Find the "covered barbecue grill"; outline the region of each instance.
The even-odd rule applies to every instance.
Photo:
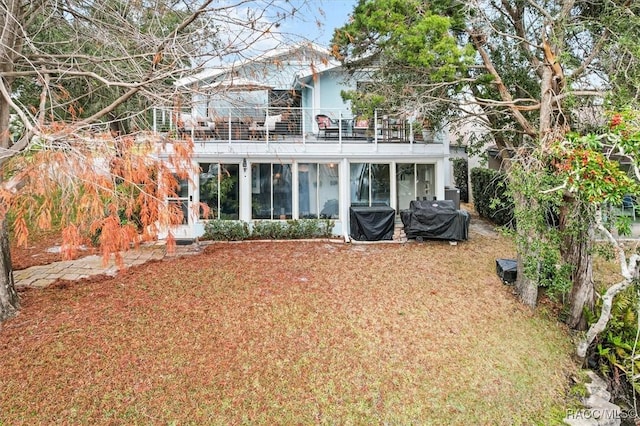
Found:
[[[395,209],[388,206],[382,206],[362,207],[352,206],[350,209],[350,234],[353,239],[359,241],[369,241],[392,240],[394,231],[395,217]]]
[[[410,208],[407,210],[402,210],[400,214],[406,236],[410,239],[438,239],[456,241],[467,240],[470,217],[468,212],[464,210],[457,210],[454,201],[448,200],[443,200],[425,201],[415,200],[410,202]]]

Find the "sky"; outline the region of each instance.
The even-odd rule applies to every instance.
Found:
[[[303,36],[320,45],[328,47],[335,28],[343,26],[348,20],[350,14],[357,3],[357,0],[309,0],[307,7],[302,9],[303,13],[308,16],[290,23],[291,27],[286,29],[295,35]],[[322,28],[317,26],[316,20],[323,22]]]
[[[211,68],[249,58],[256,58],[278,48],[306,41],[311,41],[323,48],[329,48],[334,29],[346,24],[358,0],[252,0],[237,7],[230,7],[211,24],[222,29],[217,35],[223,48],[212,55],[203,57],[205,66]],[[249,30],[246,24],[249,19],[257,16],[261,25]],[[294,18],[290,16],[292,9],[296,11]],[[277,27],[272,26],[275,22],[279,23]],[[269,32],[263,32],[267,27]]]

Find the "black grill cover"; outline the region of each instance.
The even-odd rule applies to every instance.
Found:
[[[395,223],[395,210],[387,206],[365,207],[352,207],[350,209],[350,235],[354,240],[367,241],[392,240]]]
[[[440,200],[436,201],[412,201],[410,204],[410,209],[401,211],[401,218],[403,223],[406,236],[411,239],[418,237],[429,239],[439,239],[460,241],[468,239],[468,228],[470,221],[470,217],[467,211],[461,210],[456,210],[454,202],[450,200]]]

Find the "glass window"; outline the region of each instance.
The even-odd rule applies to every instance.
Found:
[[[200,208],[200,217],[207,218],[229,220],[237,220],[239,216],[239,165],[235,164],[205,163],[200,163],[201,172],[199,178],[199,185],[200,203],[205,203],[210,209],[210,216],[204,217],[204,210]]]
[[[255,219],[292,219],[292,173],[290,164],[252,164],[251,170],[252,176],[252,217]]]
[[[350,196],[351,206],[369,206],[370,195],[369,186],[369,170],[370,168],[368,163],[350,163],[350,182],[351,198]]]
[[[420,198],[428,200],[432,200],[436,198],[435,183],[435,166],[432,164],[416,164],[416,199]]]
[[[370,164],[371,182],[371,205],[374,206],[379,205],[390,205],[390,168],[389,164]]]
[[[358,163],[352,163],[350,166],[351,206],[367,206],[390,205],[390,168],[389,164]]]
[[[397,205],[398,210],[408,209],[411,201],[416,199],[416,189],[415,164],[396,164],[396,192],[398,200]]]
[[[408,209],[412,200],[431,200],[435,198],[435,166],[432,164],[417,164],[409,163],[407,164],[397,164],[396,169],[396,182],[397,204],[399,210]]]
[[[272,164],[272,171],[273,195],[273,215],[272,219],[292,219],[292,173],[290,164]]]
[[[339,174],[337,164],[333,163],[326,164],[304,163],[299,165],[298,169],[299,191],[299,216],[301,219],[308,218],[326,218],[337,219],[339,216]]]
[[[271,164],[251,164],[252,188],[252,217],[255,219],[272,219],[271,180]]]

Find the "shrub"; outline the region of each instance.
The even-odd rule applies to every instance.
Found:
[[[251,235],[252,238],[275,239],[295,239],[318,238],[327,238],[331,236],[334,222],[327,219],[303,219],[299,220],[289,220],[285,222],[279,221],[255,221]]]
[[[327,219],[302,219],[300,220],[277,221],[267,220],[255,221],[251,230],[246,222],[242,221],[220,220],[210,220],[205,225],[205,231],[201,239],[206,240],[227,241],[242,240],[250,238],[257,239],[295,239],[328,238],[332,236],[332,232],[334,225],[334,221]]]
[[[623,388],[615,391],[622,392],[629,392],[628,386],[632,386],[636,392],[640,391],[640,384],[634,376],[640,371],[640,361],[635,350],[638,333],[638,319],[637,315],[638,291],[637,287],[630,287],[616,296],[613,300],[610,319],[604,332],[596,339],[595,344],[590,350],[588,357],[591,365],[599,370],[605,376],[609,378],[612,385]],[[590,325],[598,319],[592,311],[587,311],[587,320]],[[600,312],[603,298],[597,298],[594,312]]]
[[[453,163],[453,167],[454,181],[456,186],[460,191],[460,199],[462,202],[469,203],[468,171],[468,163],[467,159],[463,158],[455,158],[451,160]]]
[[[471,170],[471,176],[472,190],[475,208],[479,215],[490,220],[500,226],[505,225],[509,225],[513,226],[514,210],[513,201],[508,191],[508,183],[506,175],[502,172],[490,169],[476,167]]]
[[[328,238],[332,236],[332,231],[334,224],[334,222],[328,219],[304,219],[302,220],[291,220],[287,221],[288,231],[288,237],[294,239],[319,238]]]
[[[205,231],[202,239],[208,240],[225,241],[234,241],[243,240],[250,237],[249,227],[246,222],[242,221],[222,220],[210,220],[205,225]]]
[[[283,225],[285,222],[266,220],[262,220],[260,221],[254,221],[253,226],[251,233],[251,238],[262,239],[281,239],[285,229]]]

